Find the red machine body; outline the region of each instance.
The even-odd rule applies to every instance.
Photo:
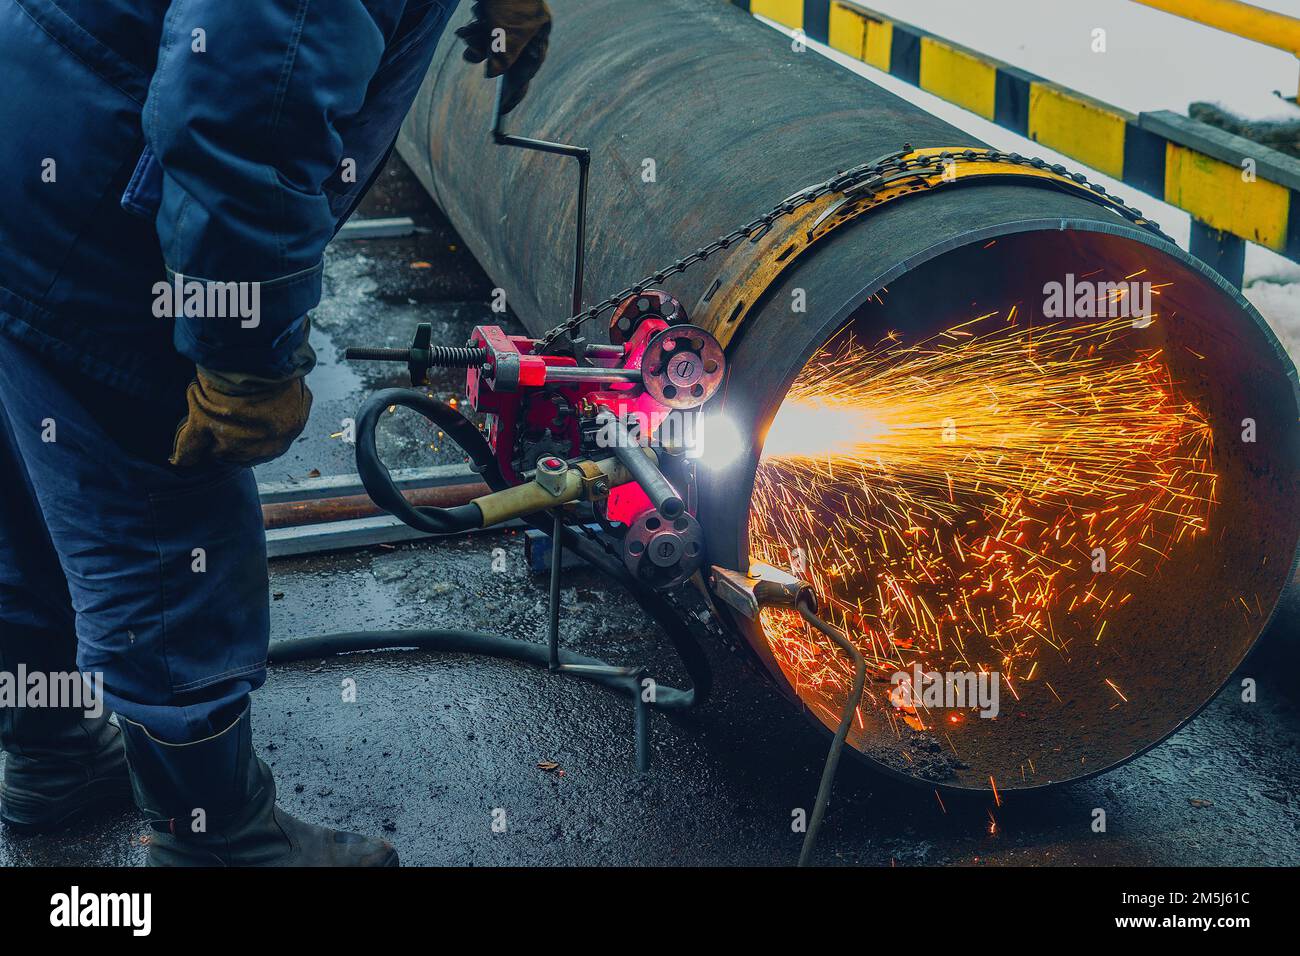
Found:
[[[661,590],[675,587],[698,571],[705,559],[702,531],[695,514],[695,463],[700,409],[722,388],[726,362],[722,347],[709,331],[690,324],[680,303],[665,291],[649,290],[627,296],[611,314],[608,344],[589,344],[573,337],[580,320],[561,325],[544,340],[512,335],[497,326],[476,326],[467,346],[433,345],[429,323],[419,324],[411,348],[349,348],[349,359],[405,362],[413,385],[426,385],[431,368],[466,368],[466,393],[471,407],[482,416],[490,451],[503,477],[511,486],[531,482],[558,497],[556,481],[573,468],[582,469],[580,493],[622,546],[624,565],[646,585]],[[627,482],[609,488],[612,474],[630,476]],[[618,468],[607,467],[612,455]]]
[[[625,344],[589,347],[587,357],[593,364],[581,368],[572,355],[538,354],[539,339],[509,335],[498,326],[478,326],[472,333],[470,345],[487,350],[488,361],[468,370],[466,393],[472,408],[486,416],[487,436],[503,473],[516,482],[545,454],[572,459],[584,453],[584,432],[603,408],[621,420],[648,423],[652,428],[673,410],[650,395],[641,380],[642,362],[651,339],[670,326],[661,318],[642,319]],[[634,481],[612,488],[606,505],[608,520],[629,524],[652,506],[647,495]],[[612,381],[600,374],[614,370],[621,372],[623,378]]]

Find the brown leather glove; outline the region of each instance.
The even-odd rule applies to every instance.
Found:
[[[506,74],[506,84],[502,104],[502,113],[509,113],[525,97],[530,82],[542,65],[547,52],[552,21],[551,14],[544,0],[477,0],[473,6],[473,21],[455,32],[466,44],[463,58],[472,63],[486,62],[485,74],[489,79]]]
[[[251,466],[269,461],[283,454],[304,429],[312,404],[312,395],[302,377],[279,381],[199,369],[187,392],[188,414],[176,431],[170,464],[183,467],[193,467],[216,462]]]

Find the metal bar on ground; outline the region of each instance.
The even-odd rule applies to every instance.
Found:
[[[392,544],[429,536],[425,533],[407,526],[394,516],[383,515],[376,517],[364,518],[326,524],[270,529],[266,533],[268,559],[291,557],[385,544]]]
[[[268,558],[276,559],[371,547],[437,537],[405,525],[395,516],[383,515],[310,525],[301,525],[267,529],[266,534]],[[467,533],[477,533],[519,529],[525,526],[522,521],[512,520]]]
[[[342,240],[397,238],[413,235],[417,230],[414,220],[409,217],[395,217],[391,218],[351,219],[340,228],[336,238]]]
[[[346,474],[275,482],[258,483],[267,537],[268,557],[279,558],[395,543],[429,536],[401,523],[397,518],[383,513],[371,502],[358,475]],[[394,483],[415,503],[445,507],[473,499],[487,490],[479,475],[464,464],[394,470]],[[513,527],[518,523],[508,523],[499,527]]]
[[[343,475],[321,476],[278,482],[258,482],[259,497],[263,505],[299,502],[366,494],[359,476],[355,474]],[[395,485],[402,491],[453,486],[479,481],[479,475],[466,464],[393,470],[392,474]]]
[[[350,495],[262,505],[264,527],[268,529],[316,524],[380,515],[386,513],[366,494]],[[490,492],[489,486],[479,480],[455,485],[404,490],[403,495],[413,506],[422,507],[451,508],[466,504]]]

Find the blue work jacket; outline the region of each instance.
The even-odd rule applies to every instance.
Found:
[[[271,376],[289,373],[306,333],[306,315],[321,298],[322,252],[385,161],[457,0],[0,0],[0,332],[29,344],[64,368],[141,397],[175,394],[195,365]],[[186,282],[246,284],[258,290],[256,319],[186,312],[159,294],[178,274]]]

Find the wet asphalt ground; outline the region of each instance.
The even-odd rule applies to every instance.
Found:
[[[625,699],[594,686],[512,662],[416,652],[377,652],[275,667],[254,701],[254,739],[277,776],[282,806],[310,821],[387,836],[408,865],[766,865],[794,863],[802,837],[790,829],[792,810],[810,810],[824,754],[824,740],[733,652],[711,645],[716,692],[699,712],[683,718],[652,717],[652,768],[644,777],[633,770],[632,712]],[[1295,679],[1297,635],[1278,629],[1193,724],[1145,756],[1099,778],[1040,794],[960,798],[881,779],[851,762],[842,767],[817,853],[817,862],[877,865],[1300,865],[1300,701]],[[426,231],[407,239],[336,243],[328,257],[326,300],[313,316],[320,366],[310,379],[317,398],[308,430],[287,456],[258,470],[263,482],[353,472],[352,448],[336,435],[370,389],[405,384],[399,366],[344,366],[339,357],[347,344],[406,345],[417,321],[434,323],[434,340],[459,344],[474,324],[501,320],[488,309],[491,285],[396,158],[361,212],[365,215],[412,215]],[[543,640],[546,624],[546,581],[529,573],[518,533],[499,533],[432,544],[418,543],[272,562],[272,626],[275,639],[346,630],[451,626]],[[589,571],[574,571],[566,578],[562,635],[567,648],[622,664],[641,663],[662,683],[683,679],[668,641],[630,602]],[[0,865],[128,866],[144,862],[146,825],[135,812],[124,810],[47,837],[19,837],[0,831]],[[416,418],[398,414],[385,427],[380,448],[392,467],[458,462],[461,458]],[[463,384],[457,375],[429,389],[440,398],[457,396]],[[1258,703],[1240,700],[1240,677],[1258,679]],[[1093,832],[1096,808],[1106,810],[1106,831]]]

